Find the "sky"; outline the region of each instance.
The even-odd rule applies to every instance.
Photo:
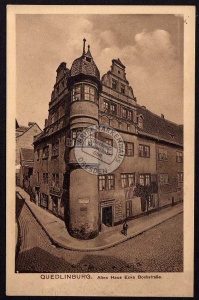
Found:
[[[52,15],[48,14],[32,15],[16,15],[16,83],[17,119],[19,124],[27,126],[28,122],[36,122],[43,129],[45,120],[48,116],[48,107],[56,77],[56,70],[61,62],[67,62],[67,68],[71,68],[72,62],[82,55],[83,37],[87,40],[86,45],[90,44],[90,49],[95,62],[100,72],[101,77],[110,70],[112,59],[120,59],[126,67],[126,75],[139,105],[144,105],[148,109],[159,115],[164,114],[165,118],[178,124],[183,124],[183,36],[184,21],[182,16],[169,14],[165,15],[86,15]]]

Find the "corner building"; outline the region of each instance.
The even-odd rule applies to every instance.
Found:
[[[72,236],[81,239],[88,239],[96,237],[106,227],[113,226],[122,222],[126,219],[131,219],[183,200],[183,127],[167,120],[152,113],[145,108],[138,105],[132,89],[126,77],[125,67],[119,59],[113,59],[111,69],[100,80],[100,74],[91,54],[89,45],[86,53],[84,39],[82,56],[73,61],[70,71],[66,66],[66,62],[61,63],[58,68],[56,80],[49,105],[49,115],[43,131],[34,139],[34,185],[36,204],[64,219],[67,229]],[[112,174],[102,174],[98,176],[89,173],[80,167],[75,158],[74,149],[76,139],[79,133],[86,127],[99,124],[111,126],[121,134],[125,144],[125,156],[121,165]],[[145,202],[135,191],[136,185],[149,187],[154,182],[158,188],[152,189]],[[167,163],[172,156],[171,162],[166,164],[159,160],[159,149],[163,146],[169,152]],[[109,145],[113,146],[114,142],[108,134],[100,132],[99,139]]]

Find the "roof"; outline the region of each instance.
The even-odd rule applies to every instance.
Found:
[[[20,133],[16,136],[16,138],[20,137],[30,129],[34,126],[36,125],[39,129],[41,132],[41,128],[37,125],[39,124],[35,123],[32,122],[32,123],[33,124],[28,127],[24,126],[20,126],[16,129],[16,133]]]
[[[125,67],[119,58],[117,59],[113,59],[112,62],[116,62],[118,64],[123,68],[125,68]]]
[[[33,161],[34,159],[34,151],[33,149],[21,148],[21,159],[24,161]]]
[[[179,125],[165,119],[153,113],[147,109],[138,105],[137,106],[137,114],[143,115],[143,129],[139,128],[138,129],[138,134],[143,135],[147,135],[148,137],[152,137],[159,140],[183,146],[183,125]]]
[[[90,52],[90,48],[88,48],[88,52],[80,57],[74,60],[72,64],[70,72],[70,76],[77,76],[75,75],[83,74],[95,77],[99,80],[100,80],[100,73],[94,61]]]

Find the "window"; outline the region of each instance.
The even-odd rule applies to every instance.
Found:
[[[113,146],[113,140],[111,139],[106,138],[105,141],[105,143],[111,146]]]
[[[111,190],[115,189],[115,176],[112,174],[108,174],[110,175],[100,175],[98,178],[99,191],[107,190]]]
[[[139,128],[143,128],[143,120],[142,116],[139,116],[138,119],[138,126]]]
[[[99,191],[102,191],[106,189],[106,179],[104,175],[100,175],[98,179],[99,187]]]
[[[168,160],[167,151],[167,149],[159,148],[158,151],[158,159],[161,160]]]
[[[57,142],[52,144],[52,156],[58,156],[59,154],[59,141],[57,141]]]
[[[72,101],[82,100],[81,99],[81,85],[77,85],[76,87],[75,85],[72,91]]]
[[[178,151],[176,153],[176,162],[181,163],[183,162],[183,153]]]
[[[184,173],[180,172],[178,174],[178,183],[183,183],[183,174]]]
[[[94,87],[88,86],[89,85],[84,85],[84,100],[88,100],[93,101],[97,100],[94,98],[96,98],[95,95],[95,91]]]
[[[123,118],[127,118],[127,110],[124,108],[122,108],[122,116]]]
[[[108,175],[108,190],[113,190],[114,188],[114,175]]]
[[[48,195],[47,195],[43,193],[42,192],[40,197],[41,197],[40,205],[45,208],[48,209]]]
[[[150,147],[145,145],[140,144],[139,147],[139,157],[143,157],[148,158],[150,157]]]
[[[109,110],[109,102],[105,101],[104,102],[104,111],[108,112]]]
[[[110,110],[111,114],[116,114],[116,104],[111,103],[110,106]]]
[[[151,207],[155,207],[155,200],[154,195],[150,195],[149,197],[148,195],[148,207],[151,208]]]
[[[160,174],[159,179],[159,181],[161,185],[168,184],[169,183],[169,179],[168,174]]]
[[[140,174],[139,178],[140,184],[141,185],[145,186],[149,186],[151,182],[151,175],[149,174]]]
[[[43,182],[44,184],[48,184],[48,173],[43,173]]]
[[[54,123],[55,121],[55,114],[56,113],[52,112],[51,119],[51,123]]]
[[[91,58],[90,57],[86,57],[86,61],[91,62]]]
[[[39,172],[37,172],[37,183],[39,183],[40,179]]]
[[[117,88],[117,81],[113,79],[112,82],[112,87],[115,91]]]
[[[134,144],[133,143],[125,142],[125,155],[128,156],[134,156]]]
[[[124,94],[125,94],[125,85],[121,84],[121,93]]]
[[[129,120],[133,120],[133,112],[131,111],[127,111],[127,119]]]
[[[137,114],[136,110],[133,110],[133,122],[136,123],[137,123]]]
[[[71,138],[74,140],[76,140],[79,134],[82,132],[83,128],[74,128],[76,129],[72,129],[71,132]]]
[[[37,149],[37,162],[40,158],[40,149]]]
[[[121,174],[121,184],[122,188],[131,187],[131,186],[135,186],[135,174],[133,173],[129,173],[127,174]]]
[[[52,176],[52,187],[59,187],[59,174],[55,173],[53,173]]]
[[[41,158],[45,159],[49,157],[49,146],[47,146],[43,148],[43,157]]]

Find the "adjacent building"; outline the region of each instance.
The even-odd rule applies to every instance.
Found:
[[[16,184],[21,186],[22,187],[26,188],[27,184],[24,185],[24,182],[28,180],[24,178],[26,172],[24,167],[32,169],[31,172],[29,169],[28,174],[30,174],[33,172],[34,150],[33,152],[34,147],[33,144],[34,136],[38,135],[42,130],[40,128],[35,122],[30,122],[29,121],[28,126],[20,126],[16,120],[16,152],[15,160],[16,176]]]
[[[183,126],[175,124],[165,119],[163,115],[158,116],[138,104],[132,88],[126,78],[125,67],[119,59],[113,59],[111,69],[100,78],[100,73],[92,57],[89,45],[86,53],[84,40],[82,55],[73,62],[71,68],[67,68],[66,63],[62,62],[58,67],[56,79],[49,104],[49,115],[45,123],[45,128],[34,140],[34,159],[33,182],[35,197],[37,204],[64,219],[69,233],[76,238],[87,239],[96,237],[104,226],[113,226],[122,222],[126,219],[131,219],[183,200]],[[75,159],[74,148],[77,137],[83,130],[89,126],[98,124],[110,126],[119,132],[125,142],[125,156],[121,165],[111,174],[94,175],[82,169]],[[114,146],[114,141],[106,133],[98,135],[98,139],[109,145]]]

